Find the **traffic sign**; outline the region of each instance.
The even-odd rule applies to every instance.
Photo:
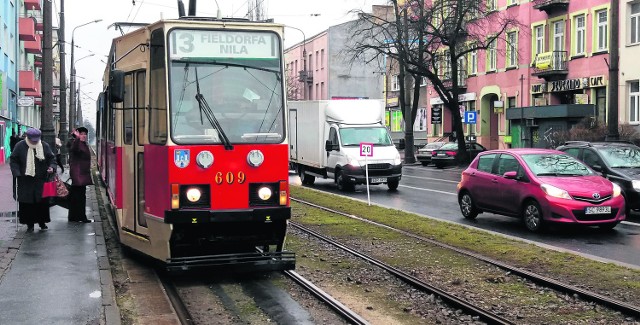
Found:
[[[369,157],[373,156],[373,143],[360,143],[360,156]]]
[[[476,124],[477,120],[477,111],[465,111],[463,122],[467,124]]]

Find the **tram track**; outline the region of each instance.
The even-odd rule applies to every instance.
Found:
[[[470,257],[509,272],[511,274],[569,295],[573,295],[581,298],[581,299],[601,305],[629,316],[640,317],[640,307],[581,288],[526,270],[508,264],[465,249],[458,248],[447,244],[406,231],[394,228],[390,226],[354,215],[326,207],[307,201],[291,197],[292,201],[307,205],[321,210],[363,222],[405,235],[406,236],[465,256]],[[299,228],[299,225],[292,223],[292,226]]]

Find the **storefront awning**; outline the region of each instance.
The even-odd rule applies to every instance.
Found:
[[[591,104],[564,104],[562,105],[557,105],[537,106],[517,108],[512,108],[506,109],[506,119],[513,120],[524,118],[528,119],[533,118],[551,118],[574,117],[580,117],[595,116],[595,105]]]

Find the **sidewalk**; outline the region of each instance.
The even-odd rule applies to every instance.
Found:
[[[15,214],[16,204],[12,197],[12,177],[8,163],[0,166],[0,325],[25,324],[120,324],[119,314],[115,302],[115,296],[102,229],[102,222],[93,185],[87,187],[87,216],[97,222],[87,224],[67,222],[67,210],[56,206],[51,208],[51,221],[48,225],[50,230],[40,231],[38,225],[33,233],[25,233],[26,226],[20,224],[16,232]],[[63,179],[67,179],[69,174],[64,174]]]

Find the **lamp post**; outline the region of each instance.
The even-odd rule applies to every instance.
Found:
[[[96,54],[90,54],[83,57],[79,59],[74,62],[73,59],[73,55],[72,53],[71,78],[71,92],[70,90],[71,96],[70,101],[69,118],[70,128],[73,129],[77,126],[76,121],[77,117],[76,112],[77,114],[76,103],[76,93],[77,93],[76,89],[77,83],[76,79],[75,64],[83,59],[94,56]],[[73,54],[73,49],[72,52]]]
[[[303,58],[303,69],[304,70],[300,71],[299,81],[302,81],[303,85],[303,100],[307,100],[306,90],[307,86],[307,82],[308,76],[306,60],[307,56],[306,47],[306,36],[304,32],[300,29],[292,26],[287,25],[284,27],[288,27],[300,31],[303,35],[303,50],[302,54]]]
[[[69,118],[70,128],[75,128],[75,109],[76,105],[75,100],[76,86],[75,73],[74,50],[75,49],[74,36],[75,31],[79,28],[90,24],[97,23],[102,21],[102,19],[97,19],[77,26],[72,30],[71,45],[71,56],[70,79],[70,93]],[[84,57],[77,61],[79,61],[86,57]],[[94,56],[93,55],[88,56]]]

